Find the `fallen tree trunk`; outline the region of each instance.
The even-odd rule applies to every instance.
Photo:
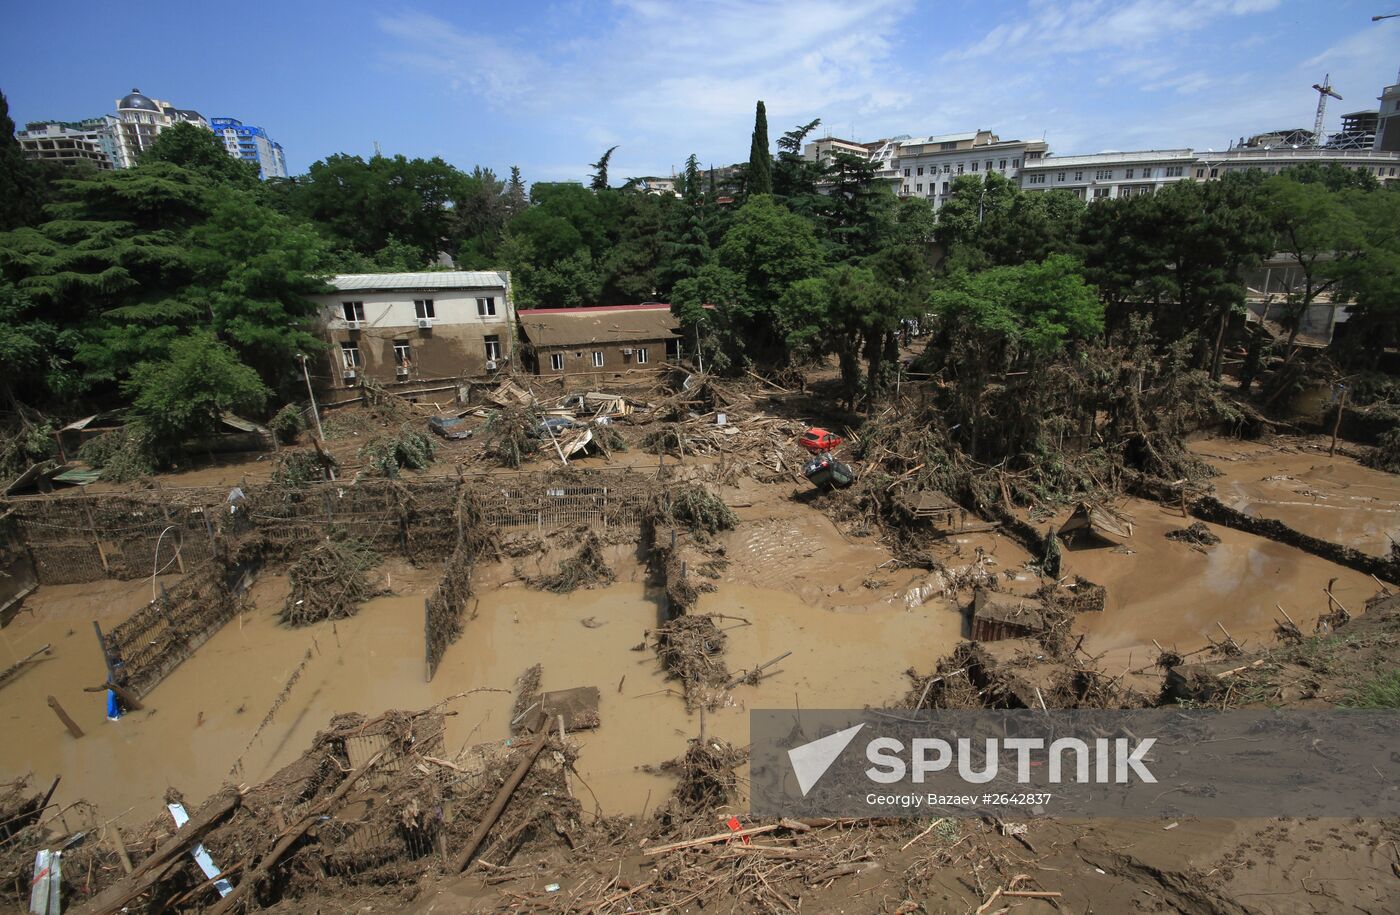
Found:
[[[138,866],[130,876],[94,897],[86,906],[76,910],[77,915],[113,915],[158,884],[165,876],[169,865],[180,863],[180,858],[197,844],[203,836],[235,810],[241,803],[241,788],[222,792],[209,802],[186,824]]]
[[[513,793],[523,780],[549,738],[548,718],[535,741],[528,749],[520,762],[500,790],[492,804],[463,848],[453,862],[451,873],[460,873],[465,869],[485,840],[490,831],[503,812]]]
[[[1332,562],[1376,577],[1394,584],[1400,584],[1400,560],[1395,557],[1383,558],[1371,555],[1356,549],[1317,538],[1300,532],[1277,520],[1250,516],[1225,504],[1215,497],[1206,495],[1189,504],[1188,509],[1192,515],[1203,520],[1229,527],[1292,546]]]

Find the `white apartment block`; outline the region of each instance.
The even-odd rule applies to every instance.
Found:
[[[849,153],[865,160],[871,159],[872,150],[871,146],[880,144],[863,144],[858,142],[832,137],[826,137],[807,143],[803,150],[804,159],[829,163],[834,157],[837,152]]]
[[[1062,190],[1088,201],[1154,193],[1161,186],[1183,180],[1216,180],[1229,173],[1256,169],[1271,175],[1306,162],[1333,163],[1375,176],[1384,185],[1400,180],[1400,152],[1379,152],[1372,150],[1339,150],[1323,148],[1244,148],[1216,152],[1182,149],[1111,152],[1074,156],[1047,156],[1021,167],[1020,187],[1027,191]]]
[[[1064,190],[1086,200],[1123,197],[1152,193],[1163,185],[1190,177],[1197,158],[1191,149],[1178,149],[1104,153],[1076,156],[1046,156],[1024,164],[1019,173],[1019,182],[1022,189],[1030,191]]]
[[[990,131],[980,130],[966,133],[908,138],[899,141],[890,148],[877,174],[892,182],[899,196],[927,199],[936,211],[949,198],[954,180],[961,175],[982,176],[995,172],[1015,183],[1025,168],[1039,162],[1046,154],[1048,146],[1044,141],[1002,140]],[[886,150],[877,150],[877,157]]]
[[[116,140],[117,119],[111,115],[77,122],[35,122],[28,124],[24,130],[17,131],[16,136],[25,158],[38,161],[48,161],[68,165],[86,165],[102,170],[113,169],[116,155]]]
[[[209,125],[206,119],[196,111],[176,108],[168,102],[143,95],[138,89],[133,89],[131,93],[116,101],[117,113],[114,133],[115,147],[115,168],[129,168],[136,164],[141,154],[150,146],[161,131],[179,122],[188,122],[207,129]]]

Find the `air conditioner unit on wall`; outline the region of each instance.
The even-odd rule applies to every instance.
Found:
[[[429,329],[433,326],[433,322],[431,318],[417,318],[417,325],[419,329]]]
[[[498,368],[498,364],[496,360],[487,360],[485,364],[486,371],[495,372]]]
[[[361,323],[359,320],[349,319],[345,322],[348,330],[356,331],[360,330]]]
[[[405,378],[409,376],[410,372],[409,368],[406,366],[398,366],[396,369],[396,375],[400,378]]]
[[[343,379],[347,384],[355,382],[357,378],[357,374],[355,370],[345,370],[343,373]]]
[[[629,356],[633,355],[633,348],[624,348],[622,351],[625,356]]]

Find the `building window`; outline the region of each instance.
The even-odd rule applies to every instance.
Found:
[[[910,171],[912,171],[908,168],[904,168],[904,177],[910,177]]]
[[[501,358],[499,335],[487,335],[483,337],[484,343],[486,359],[494,361]]]
[[[394,359],[396,366],[407,368],[411,366],[411,345],[406,341],[395,341],[393,345],[394,351]]]
[[[1036,174],[1028,177],[1028,183],[1033,184],[1044,184],[1046,177],[1044,174]]]
[[[594,367],[600,368],[604,366],[604,355],[602,351],[592,351],[592,363]]]
[[[1022,161],[1018,158],[1012,160],[1012,167],[1018,169],[1020,166],[1021,162]]]
[[[1112,179],[1112,169],[1102,169],[1096,171],[1095,179],[1100,181]],[[1130,173],[1127,177],[1131,177]]]
[[[494,297],[476,298],[478,315],[484,317],[496,315],[496,305]]]
[[[975,173],[979,171],[979,164],[976,160],[971,163],[971,171]]]
[[[341,343],[342,360],[344,369],[348,371],[352,371],[360,367],[362,363],[360,351],[357,344],[351,343]]]
[[[646,364],[649,360],[648,351],[646,347],[637,349],[636,354],[636,360],[638,364]]]
[[[550,354],[550,365],[552,370],[558,372],[562,372],[564,368],[564,355],[561,353]]]
[[[1078,182],[1083,181],[1083,171],[1076,171],[1074,174],[1074,181]]]
[[[1107,198],[1110,192],[1110,188],[1095,188],[1093,191],[1093,199],[1100,199]]]
[[[344,320],[349,321],[365,321],[364,305],[362,301],[347,301],[341,303]]]
[[[1128,180],[1134,178],[1134,174],[1135,170],[1131,168],[1126,169],[1125,176]]]
[[[916,185],[916,192],[922,194],[923,192],[923,186],[921,182]]]
[[[434,300],[428,299],[414,301],[415,312],[418,319],[430,319],[435,318],[435,311]]]
[[[1056,180],[1058,182],[1064,182],[1066,179],[1067,173],[1062,171],[1057,173]]]
[[[999,161],[999,171],[1005,171],[1007,167],[1007,160],[1003,159]]]
[[[991,171],[993,166],[992,160],[987,160],[985,163],[985,171]]]
[[[918,167],[917,170],[917,175],[921,177],[924,173],[924,167]]]
[[[964,163],[958,163],[956,168],[956,172],[959,176],[964,173]]]
[[[902,187],[902,191],[906,196],[909,192],[909,186],[906,182]]]
[[[1183,167],[1179,166],[1166,168],[1165,177],[1183,177]]]

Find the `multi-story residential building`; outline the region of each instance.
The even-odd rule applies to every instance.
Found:
[[[150,98],[134,88],[131,93],[116,101],[115,150],[114,165],[118,168],[129,168],[136,164],[142,152],[149,148],[161,131],[177,123],[188,122],[207,129],[209,124],[199,112],[187,109],[177,109],[167,101]]]
[[[280,144],[272,141],[263,128],[244,124],[240,120],[232,118],[210,118],[209,127],[222,142],[230,156],[257,165],[261,179],[287,177],[287,170],[283,150]]]
[[[679,324],[668,304],[653,303],[631,305],[561,308],[525,309],[519,312],[523,367],[539,375],[570,376],[586,385],[625,379],[632,370],[649,370],[682,357],[683,345]]]
[[[1271,175],[1306,162],[1331,163],[1374,175],[1384,185],[1400,180],[1400,154],[1361,149],[1236,147],[1228,150],[1199,152],[1187,149],[1110,152],[1078,156],[1049,156],[1022,167],[1019,183],[1024,191],[1064,190],[1088,201],[1152,193],[1163,185],[1183,180],[1213,180],[1231,172],[1257,169]]]
[[[666,177],[650,176],[636,179],[636,187],[646,193],[664,196],[680,196],[677,187],[677,180],[676,176]]]
[[[1400,83],[1385,87],[1380,98],[1380,105],[1374,150],[1388,152],[1400,152]]]
[[[17,132],[16,137],[26,159],[54,162],[65,165],[86,165],[104,170],[115,168],[117,119],[111,115],[74,122],[53,121],[28,123],[25,129]]]
[[[1022,164],[1019,174],[1020,187],[1029,191],[1064,190],[1086,200],[1149,194],[1164,184],[1184,179],[1189,176],[1196,159],[1192,149],[1177,149],[1102,153],[1078,156],[1045,156]]]
[[[441,272],[337,275],[326,280],[336,291],[315,297],[321,308],[324,337],[330,345],[328,357],[332,386],[354,387],[366,378],[385,383],[486,374],[503,370],[512,357],[515,314],[508,272]]]
[[[1015,182],[1025,166],[1041,161],[1049,147],[1044,141],[1002,140],[990,131],[979,130],[967,133],[907,138],[879,148],[871,157],[880,165],[877,175],[892,182],[898,196],[925,198],[937,209],[949,198],[954,180],[961,175],[982,176],[991,173],[997,173]]]
[[[808,160],[829,163],[837,152],[844,152],[866,160],[871,159],[872,147],[880,144],[865,144],[833,137],[826,137],[807,143],[803,150],[803,157]]]

